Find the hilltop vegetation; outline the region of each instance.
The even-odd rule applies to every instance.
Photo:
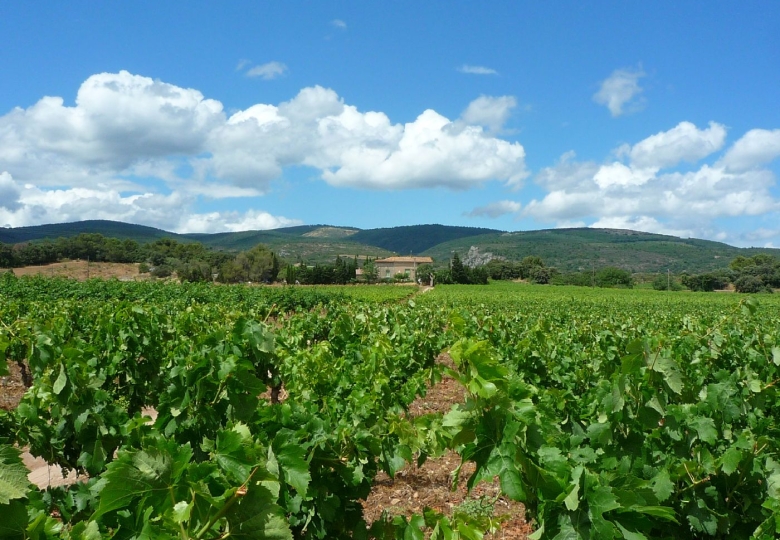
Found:
[[[421,253],[443,243],[469,238],[480,235],[501,233],[501,231],[479,228],[436,225],[416,225],[374,229],[361,231],[350,237],[353,241],[376,246],[404,255]]]
[[[761,253],[780,255],[780,249],[740,248],[717,242],[697,239],[684,239],[671,236],[624,230],[579,228],[505,233],[494,233],[449,241],[429,249],[423,253],[437,260],[447,260],[453,251],[465,254],[473,247],[478,248],[480,253],[513,261],[519,261],[528,256],[539,256],[549,265],[568,272],[613,266],[636,272],[664,272],[668,269],[675,273],[683,272],[696,273],[711,271],[726,266],[730,260],[740,255],[749,256]]]
[[[547,265],[563,272],[589,272],[607,267],[615,267],[632,272],[653,273],[664,272],[698,274],[724,268],[737,256],[750,257],[760,254],[779,256],[780,250],[763,248],[740,248],[717,242],[624,230],[583,228],[512,232],[466,227],[454,227],[439,225],[423,225],[364,230],[326,225],[310,225],[282,228],[274,230],[208,234],[175,234],[148,227],[108,221],[87,221],[76,223],[9,229],[0,227],[0,244],[13,245],[72,237],[85,233],[97,233],[122,240],[132,240],[143,246],[166,237],[182,244],[199,243],[213,250],[237,253],[262,244],[286,262],[310,264],[333,264],[336,258],[351,259],[379,258],[394,255],[426,255],[432,257],[436,267],[446,267],[454,252],[458,252],[467,266],[481,265],[495,259],[518,262],[529,256],[541,257]]]

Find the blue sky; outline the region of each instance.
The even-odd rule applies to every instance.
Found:
[[[117,219],[183,232],[212,232],[322,223],[367,228],[429,223],[521,230],[573,226],[618,227],[719,240],[737,245],[780,246],[780,65],[780,3],[774,2],[550,2],[76,2],[3,2],[0,10],[0,226],[20,226],[86,219]]]

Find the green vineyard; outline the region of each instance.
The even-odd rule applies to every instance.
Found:
[[[488,532],[483,518],[467,512],[446,514],[429,507],[410,517],[390,514],[367,524],[362,506],[376,478],[454,451],[469,472],[453,479],[471,488],[496,479],[504,496],[523,503],[534,539],[777,538],[780,532],[780,301],[771,295],[710,294],[536,286],[508,283],[480,287],[440,286],[422,293],[415,287],[255,287],[14,278],[0,275],[0,376],[20,369],[29,385],[19,404],[0,413],[0,539],[230,539],[478,539]],[[82,481],[42,490],[29,483],[21,449],[79,475]],[[409,415],[409,406],[445,377],[454,378],[465,398],[443,413]]]

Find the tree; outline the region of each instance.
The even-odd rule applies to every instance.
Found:
[[[246,282],[270,282],[276,278],[279,268],[278,260],[273,252],[263,245],[259,244],[252,249],[240,253],[235,259],[224,264],[220,271],[218,279],[219,281],[231,283]]]
[[[527,256],[520,262],[520,274],[523,279],[528,279],[533,277],[531,275],[534,269],[540,268],[544,268],[544,263],[540,256]]]
[[[434,273],[434,269],[432,265],[427,263],[419,265],[416,269],[416,277],[421,280],[422,284],[429,284],[430,280]]]
[[[473,268],[469,272],[469,283],[477,285],[488,285],[488,270],[483,266]]]
[[[453,254],[451,265],[451,278],[454,283],[459,284],[467,284],[470,282],[468,274],[464,266],[461,261],[457,252]]]
[[[607,267],[598,271],[596,275],[596,284],[600,287],[633,287],[633,280],[630,272],[616,267]]]
[[[181,282],[207,282],[212,281],[212,270],[210,265],[203,261],[195,261],[193,262],[183,263],[177,267],[176,272]]]
[[[751,293],[772,292],[771,288],[767,287],[762,280],[754,276],[745,275],[737,279],[734,283],[736,291],[740,293]]]
[[[484,266],[490,278],[494,280],[511,280],[521,278],[523,274],[523,264],[515,262],[498,259],[492,259]]]
[[[375,264],[373,260],[369,258],[367,258],[363,265],[363,275],[366,282],[370,284],[375,282],[378,278],[378,271]]]
[[[337,256],[334,267],[333,272],[333,282],[337,284],[346,284],[349,280],[349,272],[347,264],[340,256]]]
[[[285,276],[284,278],[287,284],[295,284],[297,277],[297,268],[292,265],[288,264],[285,270]]]
[[[533,266],[530,270],[528,275],[528,279],[535,283],[540,284],[549,284],[553,279],[557,273],[557,270],[555,268],[539,266]]]
[[[660,290],[658,291],[667,290],[678,291],[682,289],[680,283],[674,278],[672,278],[665,274],[660,274],[652,281],[652,286],[654,290]]]
[[[720,277],[712,273],[704,273],[706,274],[692,275],[684,274],[681,278],[681,283],[692,291],[705,292],[711,292],[717,289],[722,289],[727,284]]]

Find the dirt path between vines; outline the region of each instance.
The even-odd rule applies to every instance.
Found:
[[[87,478],[83,476],[79,477],[73,472],[64,477],[60,467],[56,465],[50,465],[42,458],[37,458],[31,455],[26,449],[22,449],[22,461],[30,472],[28,476],[29,481],[42,489],[52,486],[69,485]],[[26,390],[22,379],[20,367],[15,363],[8,363],[9,375],[0,377],[0,409],[9,410],[14,410],[21,400]]]
[[[498,479],[478,484],[470,494],[465,485],[474,468],[473,464],[465,464],[461,471],[461,479],[456,489],[452,489],[453,473],[460,464],[460,457],[454,452],[447,452],[443,457],[428,460],[419,468],[412,463],[397,473],[393,479],[381,471],[377,476],[371,492],[363,505],[365,518],[369,524],[380,518],[384,510],[390,516],[420,514],[426,506],[450,517],[456,508],[468,508],[477,512],[489,512],[501,521],[500,529],[494,533],[485,535],[485,540],[506,540],[525,539],[534,531],[525,519],[525,509],[522,504],[501,495]],[[419,398],[412,403],[409,410],[411,416],[435,413],[446,413],[455,403],[463,403],[465,399],[463,387],[450,377],[444,377],[439,383],[431,387],[424,398]],[[439,363],[452,366],[452,361],[447,354],[439,356]]]

